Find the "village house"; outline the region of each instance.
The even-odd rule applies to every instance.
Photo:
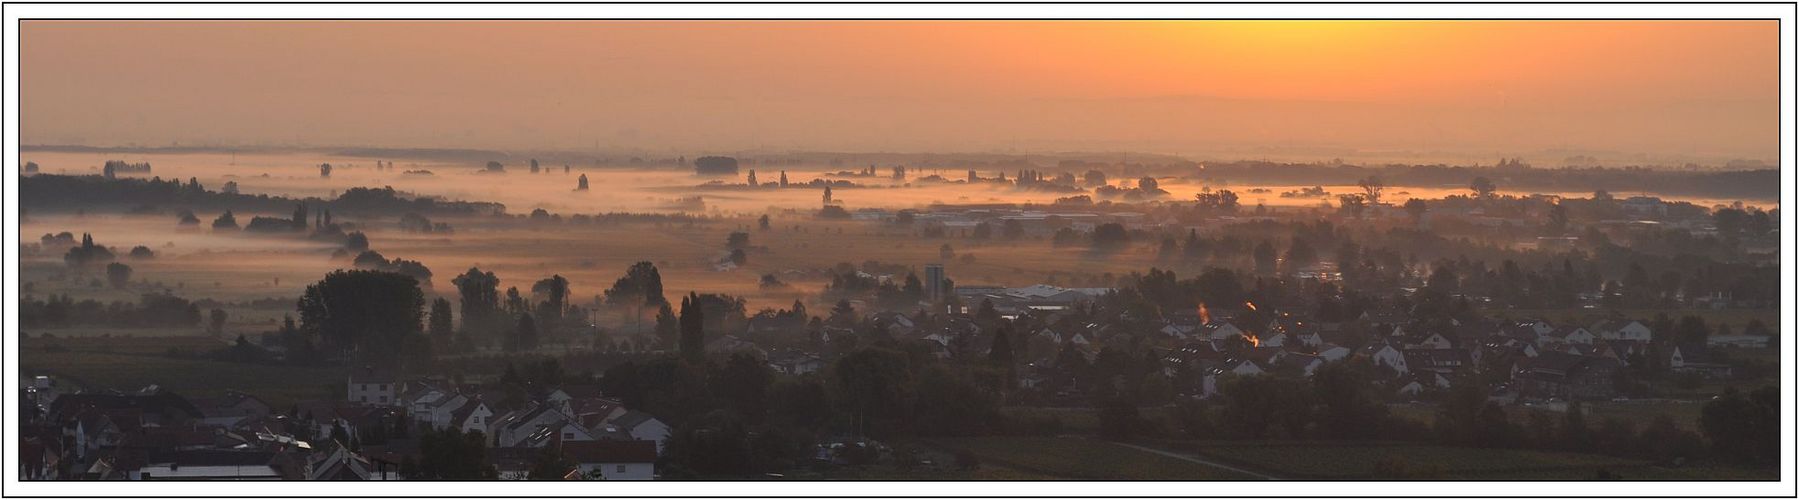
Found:
[[[1205,324],[1202,329],[1204,333],[1204,338],[1208,340],[1215,340],[1215,341],[1241,337],[1245,336],[1245,332],[1229,321],[1225,320],[1214,320]]]
[[[520,447],[530,440],[542,444],[547,437],[555,435],[568,427],[580,428],[569,423],[570,418],[554,405],[534,402],[530,407],[509,413],[494,419],[489,434],[495,447]],[[578,432],[570,428],[569,433],[576,433],[578,438],[586,434],[584,429]]]
[[[1359,350],[1358,356],[1368,359],[1374,366],[1389,369],[1395,373],[1403,375],[1410,371],[1405,357],[1402,351],[1384,342],[1373,342]]]
[[[658,454],[657,446],[654,442],[637,440],[628,441],[610,440],[560,443],[565,457],[576,464],[576,469],[585,479],[600,480],[655,480],[655,464]]]
[[[1396,394],[1403,397],[1416,397],[1427,391],[1435,391],[1451,388],[1451,381],[1441,373],[1426,371],[1417,371],[1400,378],[1404,383],[1397,389]]]
[[[621,400],[601,397],[583,397],[577,398],[571,397],[560,401],[553,399],[549,400],[551,405],[555,405],[575,422],[585,427],[593,428],[601,424],[624,416],[628,411]]]
[[[1535,399],[1559,398],[1566,400],[1609,400],[1615,395],[1613,379],[1621,364],[1615,360],[1607,358],[1569,354],[1561,352],[1545,352],[1536,357],[1520,360],[1519,373],[1516,377],[1521,397]]]
[[[817,372],[823,369],[826,364],[822,358],[814,354],[792,351],[783,351],[770,355],[768,362],[770,368],[781,374],[790,375],[803,375]]]
[[[392,374],[370,368],[365,368],[361,370],[354,370],[347,380],[347,400],[354,403],[366,405],[386,405],[397,404],[400,385]]]
[[[374,460],[351,451],[348,447],[334,443],[323,453],[319,453],[311,463],[306,480],[331,480],[335,481],[356,480],[395,480],[400,479],[396,465]]]
[[[1608,340],[1622,340],[1646,343],[1652,341],[1652,331],[1645,325],[1639,321],[1622,319],[1609,319],[1595,323],[1589,330],[1600,338]]]
[[[1427,371],[1439,374],[1446,375],[1457,373],[1472,367],[1473,362],[1468,350],[1462,349],[1444,348],[1446,349],[1404,349],[1405,364],[1410,372]]]
[[[1577,326],[1562,326],[1556,328],[1549,333],[1538,337],[1539,346],[1562,343],[1579,344],[1592,344],[1598,337],[1586,328]]]
[[[1668,354],[1668,369],[1674,373],[1695,374],[1708,379],[1726,379],[1731,377],[1733,371],[1731,366],[1724,364],[1707,362],[1709,352],[1704,344],[1696,344],[1690,343],[1674,346]]]
[[[673,430],[665,423],[643,411],[630,411],[608,421],[603,424],[607,430],[620,433],[632,440],[655,442],[656,453],[660,454],[665,450],[667,441]]]
[[[247,394],[235,391],[227,391],[223,396],[215,398],[194,398],[189,401],[205,415],[199,422],[203,425],[226,427],[233,427],[243,421],[261,418],[270,415],[272,408],[260,399]]]
[[[1454,347],[1454,343],[1447,337],[1440,333],[1432,332],[1427,333],[1417,333],[1404,337],[1403,344],[1405,349],[1449,349]]]

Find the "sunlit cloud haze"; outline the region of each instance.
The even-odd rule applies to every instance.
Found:
[[[692,151],[779,150],[905,151],[1009,151],[1133,150],[1186,154],[1323,147],[1363,150],[1456,151],[1483,155],[1557,149],[1775,160],[1779,147],[1779,29],[1775,21],[1185,22],[712,22],[90,22],[26,21],[22,27],[22,141],[27,144],[349,145],[521,149]]]

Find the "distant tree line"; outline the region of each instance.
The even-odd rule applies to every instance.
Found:
[[[341,213],[402,214],[410,212],[424,214],[477,214],[504,213],[504,205],[487,202],[445,201],[427,197],[405,197],[391,188],[351,188],[334,199],[307,198],[299,199],[278,196],[237,194],[209,191],[194,181],[131,178],[109,179],[98,176],[36,175],[20,179],[20,204],[47,211],[93,209],[110,205],[122,207],[159,206],[192,210],[206,210],[281,213],[298,204],[336,210]]]
[[[91,299],[76,301],[66,295],[52,295],[42,300],[27,296],[19,300],[20,326],[26,328],[85,326],[103,326],[125,328],[197,327],[202,320],[201,308],[186,299],[166,294],[144,294],[134,303],[119,301],[104,303]]]
[[[1500,178],[1509,186],[1519,189],[1546,191],[1645,191],[1675,195],[1733,198],[1775,198],[1780,193],[1769,189],[1779,183],[1779,169],[1735,170],[1724,171],[1653,169],[1637,167],[1589,168],[1532,168],[1521,162],[1505,159],[1500,167],[1483,167],[1432,165],[1391,165],[1366,167],[1350,165],[1282,163],[1259,161],[1244,161],[1225,163],[1207,163],[1201,177],[1205,180],[1238,183],[1289,185],[1337,184],[1352,185],[1371,176],[1380,176],[1388,186],[1424,186],[1463,185],[1476,177]]]

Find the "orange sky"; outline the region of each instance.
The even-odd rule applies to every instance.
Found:
[[[806,149],[873,151],[1134,150],[1193,154],[1308,147],[1508,154],[1557,149],[1774,160],[1778,153],[1778,35],[1776,22],[1612,21],[1346,22],[1342,21],[632,22],[26,22],[22,30],[22,133],[25,144],[224,143],[575,149],[599,147],[659,151]]]

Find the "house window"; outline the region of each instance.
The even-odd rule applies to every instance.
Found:
[[[626,465],[617,465],[615,471],[617,473],[621,473],[621,474],[626,472]]]
[[[571,440],[575,437],[574,433],[570,432],[565,432],[567,433],[563,433],[563,439],[567,440]]]
[[[380,384],[378,388],[383,391],[389,390],[388,389],[388,384]]]
[[[388,400],[388,396],[383,395],[379,397],[379,401],[385,404]]]

